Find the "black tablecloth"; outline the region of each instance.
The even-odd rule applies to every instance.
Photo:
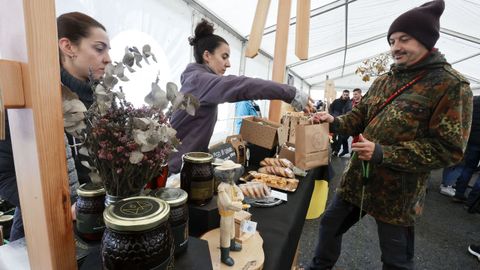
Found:
[[[264,270],[274,270],[291,269],[292,264],[302,231],[310,201],[314,186],[314,180],[325,179],[326,168],[322,167],[310,171],[306,177],[300,179],[297,189],[294,193],[288,193],[288,201],[281,204],[281,205],[269,208],[252,208],[250,212],[252,213],[252,221],[258,222],[257,229],[264,241],[263,247],[265,255]]]
[[[175,257],[175,269],[189,269],[208,270],[212,269],[212,266],[210,258],[210,254],[207,241],[192,237],[189,237],[188,247],[184,253],[180,254]],[[97,243],[89,243],[90,249],[89,247],[90,254],[86,257],[84,261],[79,268],[81,270],[91,270],[102,269],[101,262],[100,249],[100,245],[97,241]]]

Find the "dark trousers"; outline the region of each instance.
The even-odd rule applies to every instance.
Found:
[[[470,180],[479,163],[480,159],[480,145],[469,143],[467,146],[464,156],[464,161],[465,165],[464,166],[461,174],[456,183],[456,196],[464,196]],[[471,207],[474,203],[477,197],[480,193],[480,179],[477,180],[472,189],[467,200],[467,205]]]
[[[0,196],[11,204],[16,206],[13,221],[11,228],[9,240],[13,241],[18,239],[24,237],[24,233],[23,222],[21,213],[20,204],[17,187],[16,178],[12,177],[8,177],[1,180],[0,183]]]
[[[320,223],[319,233],[319,237],[314,257],[308,269],[316,270],[325,269],[332,269],[340,255],[343,234],[359,220],[360,209],[359,208],[335,195],[333,200],[324,214]],[[381,252],[382,252],[381,258],[384,270],[392,269],[414,269],[413,257],[414,255],[414,226],[406,227],[389,224],[376,220]],[[366,213],[362,213],[362,218],[365,214]]]
[[[342,152],[345,153],[349,153],[349,149],[348,140],[349,136],[345,135],[338,134],[334,134],[333,138],[332,149],[333,152],[339,153],[339,152],[342,146]]]

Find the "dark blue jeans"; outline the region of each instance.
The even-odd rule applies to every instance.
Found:
[[[461,174],[457,181],[456,186],[456,196],[459,197],[464,196],[466,189],[471,178],[480,161],[480,145],[474,144],[469,143],[467,146],[464,157],[465,164]],[[477,180],[467,200],[467,205],[472,204],[475,196],[480,193],[480,182]]]
[[[20,208],[20,204],[17,185],[15,178],[7,178],[0,181],[0,196],[11,204],[16,206],[13,221],[11,228],[9,240],[13,241],[18,239],[24,237],[24,233],[23,222]]]
[[[340,255],[343,234],[358,221],[360,213],[360,209],[354,205],[342,199],[336,195],[324,214],[320,223],[319,236],[315,254],[308,269],[314,270],[332,269]],[[381,252],[382,252],[381,259],[383,263],[383,269],[414,269],[414,265],[413,261],[414,255],[414,226],[406,227],[389,224],[376,220]],[[366,213],[362,213],[362,218],[365,214]]]

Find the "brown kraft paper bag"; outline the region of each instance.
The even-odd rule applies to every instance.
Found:
[[[323,123],[321,124],[309,124],[299,125],[296,127],[295,150],[295,165],[299,168],[306,170],[314,168],[319,166],[328,165],[329,157],[329,140],[328,135],[329,131],[329,127],[328,123]]]

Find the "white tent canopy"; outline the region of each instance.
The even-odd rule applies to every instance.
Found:
[[[152,51],[157,54],[160,63],[149,67],[147,72],[142,72],[141,78],[131,78],[136,84],[131,87],[125,87],[128,99],[139,105],[159,71],[162,84],[172,80],[180,86],[180,74],[188,63],[193,61],[191,49],[187,41],[198,21],[205,17],[216,24],[216,33],[224,37],[230,44],[232,66],[226,74],[244,75],[266,79],[271,79],[278,0],[272,0],[261,45],[261,53],[253,59],[243,57],[258,0],[186,0],[182,1],[162,0],[143,0],[134,2],[126,0],[56,0],[57,15],[72,11],[79,11],[90,15],[105,25],[111,38],[112,58],[120,60],[126,45],[141,46],[146,43],[152,44]],[[386,38],[386,33],[391,22],[400,14],[427,1],[425,0],[410,0],[406,1],[390,0],[311,0],[311,13],[309,51],[309,59],[301,62],[295,57],[294,49],[296,1],[292,0],[291,21],[287,58],[287,72],[293,76],[293,83],[297,88],[310,93],[314,99],[323,98],[324,83],[327,76],[334,80],[337,90],[359,88],[367,90],[372,81],[365,83],[354,73],[363,60],[388,51],[389,47]],[[480,28],[475,26],[480,18],[480,1],[472,0],[446,0],[446,9],[441,18],[441,31],[440,38],[436,46],[446,57],[449,62],[469,79],[476,95],[480,95],[480,70],[477,64],[480,60]],[[219,120],[216,129],[217,138],[223,138],[232,131],[233,104],[220,105]],[[268,115],[268,102],[261,102],[261,110]]]
[[[363,60],[373,57],[388,50],[386,33],[391,22],[400,14],[412,8],[423,4],[426,0],[410,0],[406,1],[388,0],[341,0],[335,1],[311,0],[311,10],[309,60],[300,61],[295,57],[294,50],[295,21],[296,1],[292,1],[291,17],[288,53],[287,58],[287,68],[297,75],[314,89],[323,87],[326,76],[335,80],[335,84],[341,88],[351,89],[356,87],[367,88],[369,84],[365,84],[354,72]],[[441,31],[440,38],[436,46],[446,57],[449,62],[469,79],[477,93],[480,93],[480,70],[476,65],[480,60],[480,28],[474,26],[478,22],[480,11],[480,1],[464,0],[447,0],[445,11],[441,18]],[[232,1],[218,0],[198,0],[197,2],[219,17],[244,38],[248,38],[254,14],[257,0]],[[274,50],[276,16],[279,0],[272,0],[261,47],[266,53],[272,55]]]

